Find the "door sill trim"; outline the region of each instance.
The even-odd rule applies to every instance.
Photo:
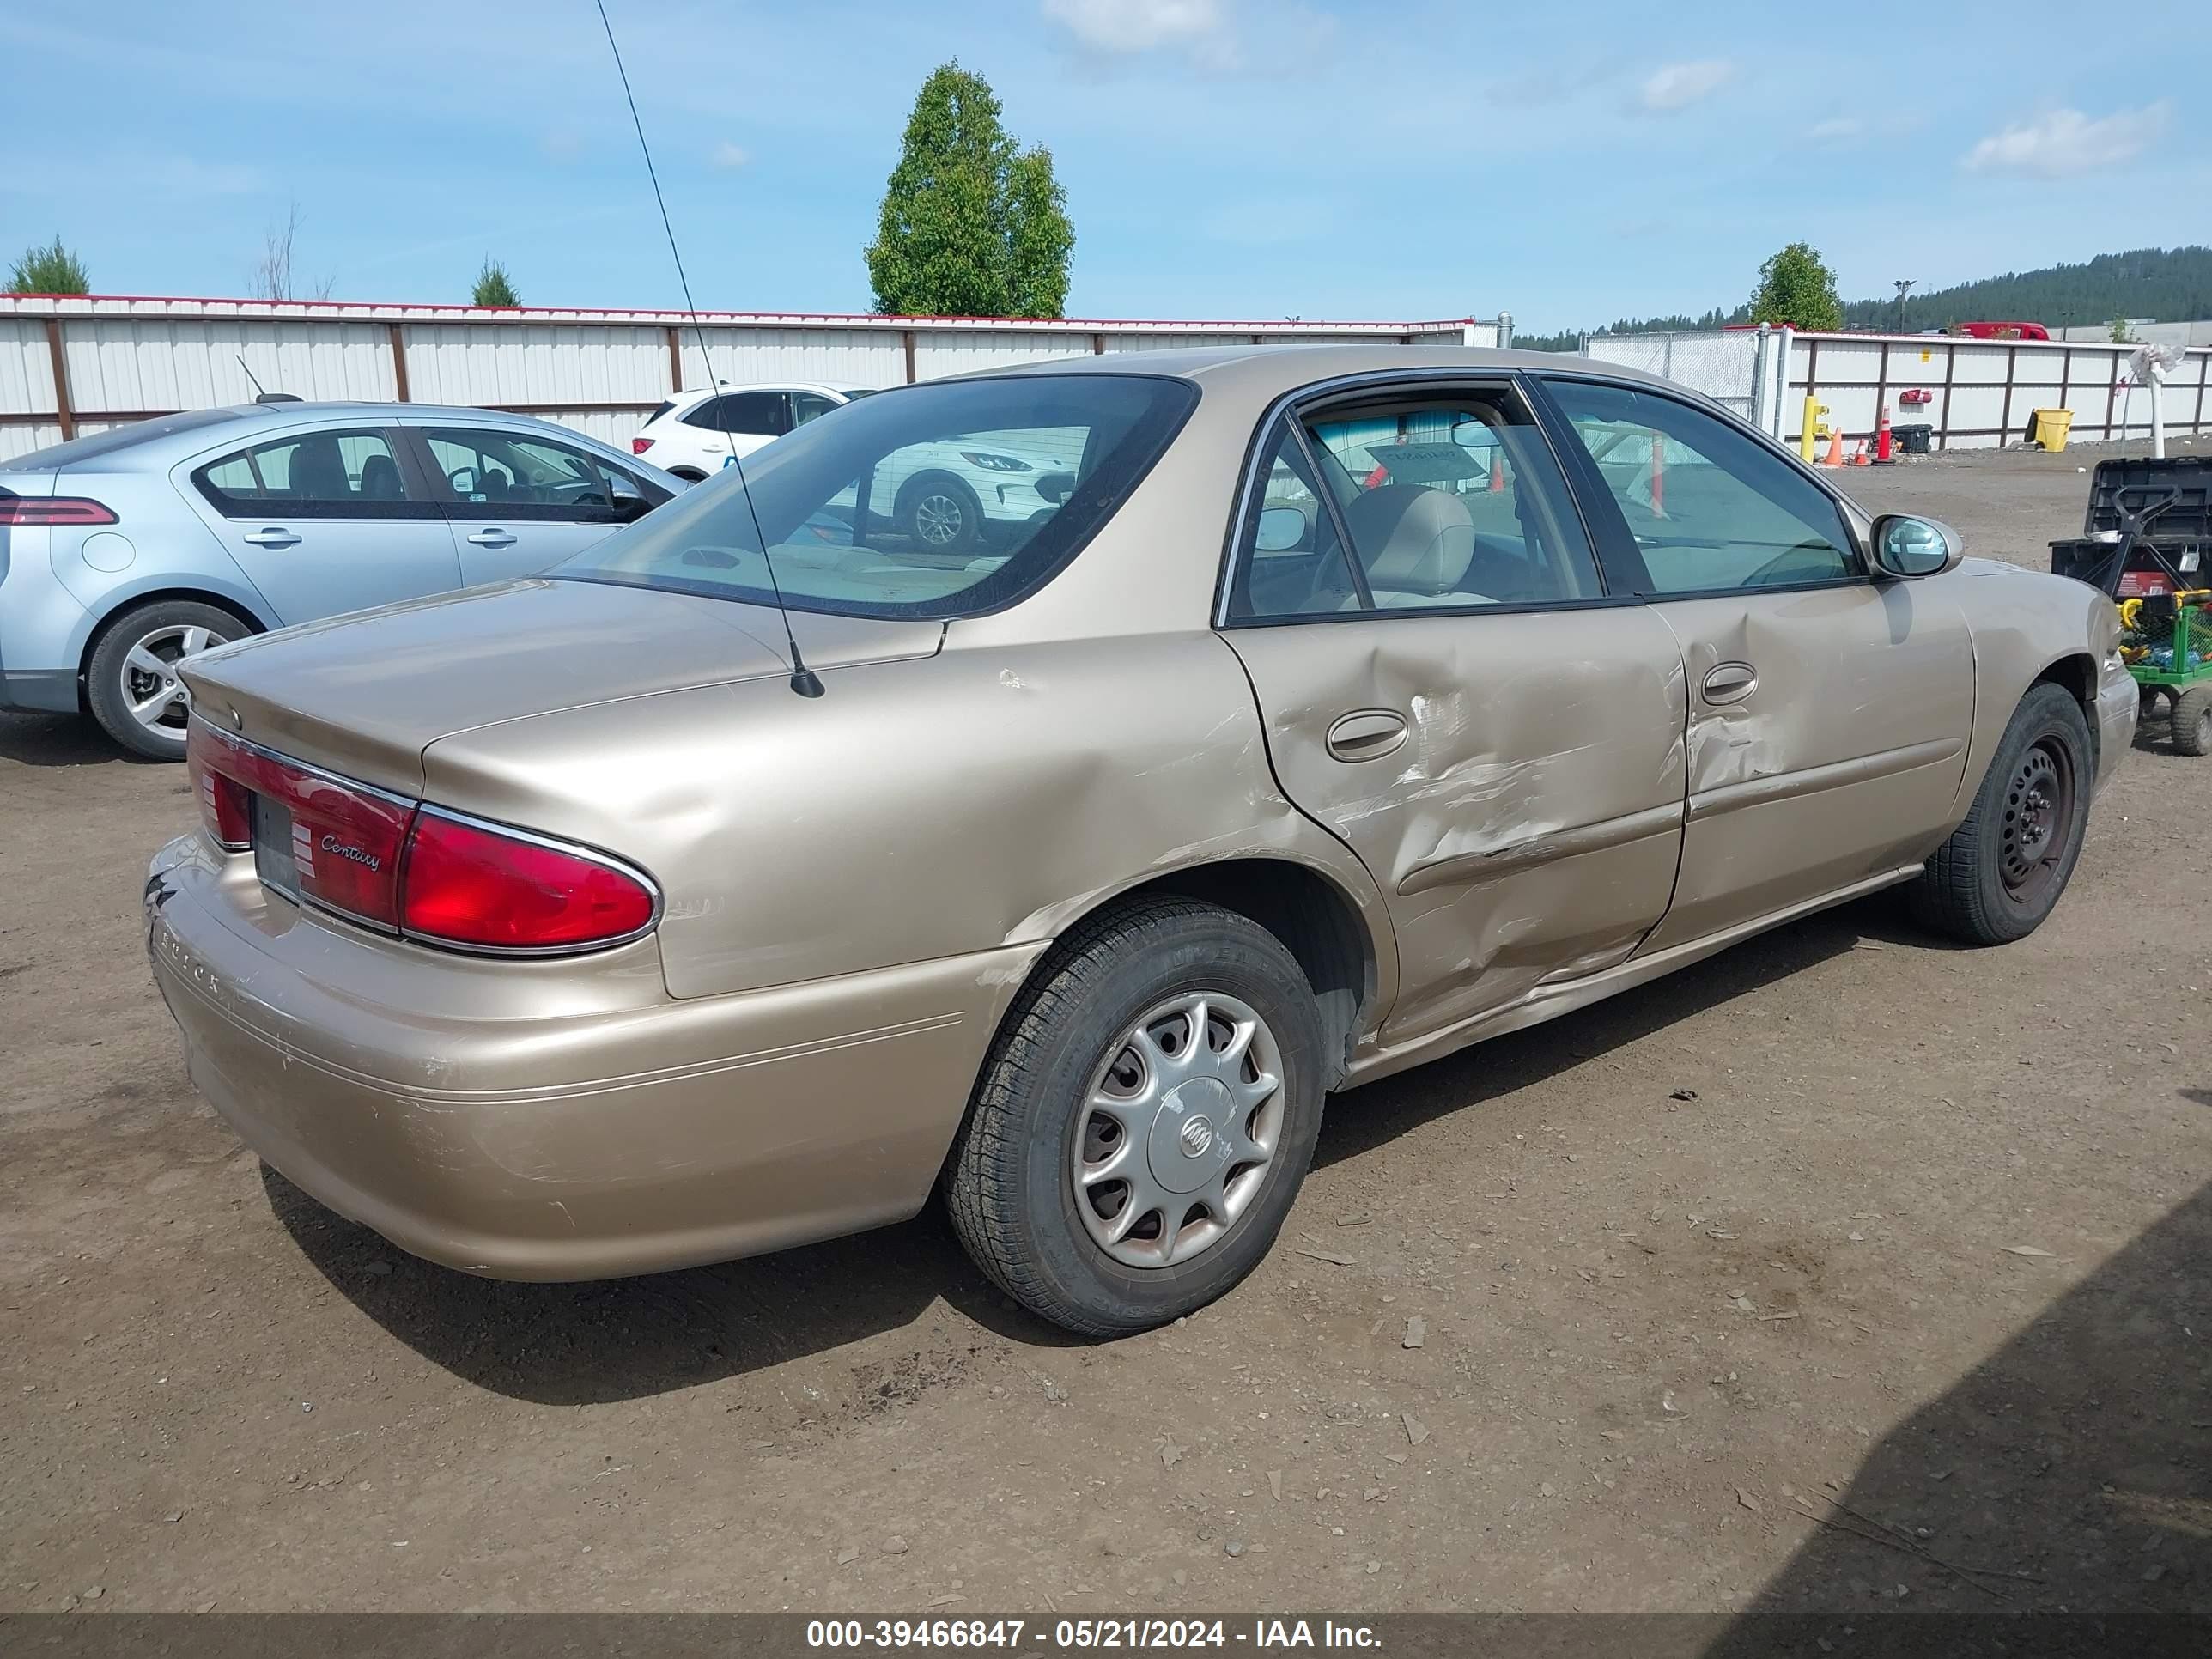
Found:
[[[1396,1047],[1354,1057],[1336,1086],[1340,1091],[1377,1080],[1488,1038],[1540,1024],[1661,977],[1768,930],[1902,883],[1921,873],[1922,863],[1902,866],[1728,927],[1571,981],[1540,984],[1518,999]]]

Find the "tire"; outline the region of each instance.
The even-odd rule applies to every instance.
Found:
[[[900,493],[896,514],[900,529],[917,553],[944,555],[970,552],[982,544],[984,513],[979,498],[966,483],[948,473],[927,473],[910,481]]]
[[[2139,690],[2138,721],[2149,720],[2156,715],[2160,696],[2160,688],[2154,685],[2142,685]]]
[[[1911,908],[1923,926],[1971,944],[1990,946],[2017,940],[2035,930],[2055,907],[2078,860],[2094,776],[2089,728],[2080,705],[2064,688],[2047,684],[2032,688],[2014,712],[1966,818],[1929,861],[1910,893]]]
[[[123,611],[106,625],[87,662],[87,702],[93,719],[112,741],[136,757],[177,762],[184,757],[188,695],[172,671],[179,658],[254,633],[257,629],[228,610],[195,600],[158,600]],[[166,700],[149,712],[149,699],[165,694]]]
[[[2176,750],[2185,756],[2200,757],[2212,752],[2212,684],[2197,684],[2177,694],[2172,708],[2172,739]]]
[[[1198,902],[1170,899],[1107,913],[1056,946],[1014,1006],[985,1065],[944,1180],[951,1222],[971,1257],[998,1287],[1036,1315],[1081,1335],[1108,1338],[1141,1332],[1206,1305],[1235,1286],[1268,1252],[1311,1162],[1325,1092],[1322,1029],[1310,985],[1281,941],[1251,920]],[[1141,1109],[1172,1079],[1194,1077],[1188,1042],[1147,1063],[1125,1037],[1159,1010],[1203,995],[1218,1036],[1247,1014],[1258,1022],[1243,1061],[1230,1062],[1211,1039],[1199,1071],[1229,1063],[1261,1074],[1239,1101],[1217,1077],[1165,1087],[1168,1107]],[[1079,1170],[1133,1169],[1140,1184],[1108,1179],[1077,1190]],[[1181,1041],[1195,1016],[1173,1012],[1146,1028]],[[1116,1246],[1103,1240],[1140,1197],[1146,1205]],[[1128,1145],[1119,1165],[1109,1133],[1127,1120]],[[1272,1154],[1261,1164],[1239,1162],[1264,1139]],[[1183,1214],[1172,1232],[1155,1198]],[[1140,1088],[1128,1082],[1131,1067],[1149,1069]],[[1267,1074],[1279,1079],[1274,1093],[1258,1098]],[[1188,1184],[1210,1179],[1220,1184],[1212,1194]]]

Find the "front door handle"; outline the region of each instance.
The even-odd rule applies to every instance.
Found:
[[[466,538],[471,544],[485,548],[502,548],[513,545],[517,538],[514,534],[498,527],[486,527],[469,535]]]
[[[1325,739],[1329,754],[1342,762],[1355,763],[1375,759],[1391,754],[1405,742],[1409,731],[1406,717],[1390,710],[1367,709],[1344,714],[1330,726]]]
[[[300,536],[283,527],[270,526],[244,533],[242,538],[245,542],[259,547],[273,549],[287,547],[296,544],[301,540]]]
[[[1755,671],[1750,665],[1740,662],[1728,662],[1717,665],[1709,672],[1703,683],[1703,696],[1708,703],[1724,706],[1742,701],[1756,690],[1758,681]]]

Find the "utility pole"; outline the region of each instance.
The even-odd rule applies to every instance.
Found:
[[[1905,297],[1917,279],[1893,279],[1897,294],[1896,332],[1904,333],[1906,327],[1905,307]]]

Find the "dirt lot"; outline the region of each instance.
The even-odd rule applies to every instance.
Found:
[[[192,1094],[142,957],[137,896],[146,854],[193,817],[180,770],[121,763],[70,721],[0,722],[0,1609],[864,1609],[959,1613],[1275,1609],[2208,1608],[2212,1600],[2212,763],[2176,759],[2153,724],[2100,803],[2070,896],[2033,939],[1993,953],[1942,949],[1871,902],[1790,927],[1639,993],[1333,1102],[1316,1168],[1273,1258],[1237,1294],[1175,1329],[1106,1346],[1073,1346],[1012,1310],[969,1270],[940,1220],[718,1269],[575,1288],[481,1284],[406,1258],[267,1173]],[[1949,517],[1978,550],[2023,557],[2080,523],[2080,454],[1938,459],[1861,474],[1865,497]]]

